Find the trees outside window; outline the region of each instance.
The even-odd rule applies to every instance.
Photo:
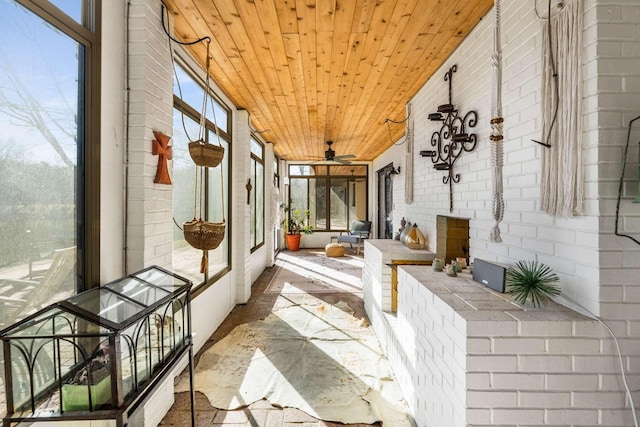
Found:
[[[309,210],[310,223],[315,231],[346,231],[354,220],[367,220],[367,198],[368,193],[367,184],[368,167],[364,165],[299,165],[291,164],[289,168],[289,209],[293,210],[298,209],[302,211]]]
[[[10,0],[0,0],[0,14],[4,17],[0,29],[0,164],[0,282],[2,286],[0,306],[0,329],[40,308],[91,286],[97,286],[99,281],[99,234],[92,225],[99,222],[99,99],[94,94],[99,86],[99,40],[90,1],[75,1],[73,8],[63,2],[59,9],[52,3],[45,2],[36,8],[29,3]],[[79,14],[78,9],[88,13]]]
[[[254,251],[264,244],[264,235],[265,229],[264,224],[265,204],[264,195],[265,191],[264,178],[264,146],[252,136],[250,141],[251,147],[251,157],[250,161],[251,177],[251,184],[252,188],[249,195],[250,201],[250,227],[251,251]]]
[[[198,139],[201,113],[195,107],[201,107],[204,94],[204,84],[184,66],[177,64],[176,69],[177,78],[174,76],[174,104],[172,149],[173,153],[173,214],[175,222],[173,244],[173,266],[175,273],[191,279],[197,287],[211,284],[230,269],[229,219],[231,215],[229,208],[229,165],[231,137],[229,133],[231,113],[223,104],[209,97],[209,101],[213,108],[207,108],[204,124],[206,129],[204,138],[206,143],[224,146],[225,152],[222,162],[216,168],[197,168],[189,155],[188,143]],[[208,270],[204,275],[199,273],[202,251],[195,249],[188,245],[179,226],[195,217],[212,222],[221,222],[224,213],[227,225],[223,242],[214,250],[208,251]],[[198,191],[196,195],[196,175],[198,180]]]

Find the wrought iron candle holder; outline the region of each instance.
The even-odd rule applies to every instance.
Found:
[[[453,75],[457,70],[457,65],[453,65],[445,74],[444,80],[449,82],[449,96],[448,103],[438,106],[437,112],[428,115],[429,120],[442,123],[440,129],[432,134],[430,143],[434,150],[424,150],[419,153],[424,157],[430,157],[436,170],[446,171],[443,181],[444,185],[449,184],[450,200],[450,211],[453,211],[453,183],[460,183],[460,173],[454,173],[454,164],[463,151],[469,152],[476,148],[477,140],[476,134],[470,133],[469,129],[475,127],[477,123],[477,115],[475,111],[470,111],[463,116],[455,107],[452,102],[452,81]]]

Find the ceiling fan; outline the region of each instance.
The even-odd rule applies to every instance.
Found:
[[[345,159],[351,159],[356,157],[355,155],[351,154],[339,155],[335,156],[335,151],[331,147],[334,141],[327,141],[328,148],[325,152],[324,161],[332,161],[343,164],[350,164],[351,162]]]

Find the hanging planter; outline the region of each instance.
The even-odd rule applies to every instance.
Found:
[[[224,147],[206,143],[203,139],[198,139],[200,140],[190,142],[188,145],[190,155],[195,164],[202,167],[217,167],[221,162],[224,156],[225,151]]]
[[[209,84],[210,78],[209,73],[210,57],[209,53],[210,39],[207,38],[206,80],[199,126],[199,135],[197,140],[189,142],[188,146],[190,155],[196,166],[195,170],[194,191],[194,219],[183,223],[182,230],[186,241],[190,246],[203,252],[200,267],[200,273],[206,274],[208,270],[208,251],[217,249],[226,236],[226,223],[224,211],[224,181],[222,161],[225,154],[225,150],[221,143],[215,112],[213,108],[213,116],[218,145],[210,144],[204,140],[208,132],[205,124],[206,120],[207,104],[210,88]],[[214,168],[219,166],[220,178],[220,200],[222,208],[222,217],[221,222],[212,222],[203,220],[203,207],[207,202],[205,194],[205,168]],[[176,73],[176,79],[180,93],[180,97],[182,100],[182,93]],[[196,219],[198,208],[199,201],[199,219]]]
[[[223,240],[225,236],[225,230],[226,224],[224,220],[219,223],[210,222],[200,219],[196,220],[195,217],[193,220],[183,223],[183,231],[185,239],[189,244],[196,249],[203,250],[213,250],[217,248]]]

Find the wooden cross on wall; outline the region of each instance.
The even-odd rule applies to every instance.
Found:
[[[247,190],[247,204],[249,205],[250,203],[252,186],[251,183],[251,179],[249,179],[245,187]]]
[[[155,138],[152,143],[152,155],[158,155],[158,163],[156,175],[153,183],[166,184],[171,185],[172,183],[168,168],[168,160],[172,160],[172,147],[169,145],[170,137],[160,132],[153,131]]]

